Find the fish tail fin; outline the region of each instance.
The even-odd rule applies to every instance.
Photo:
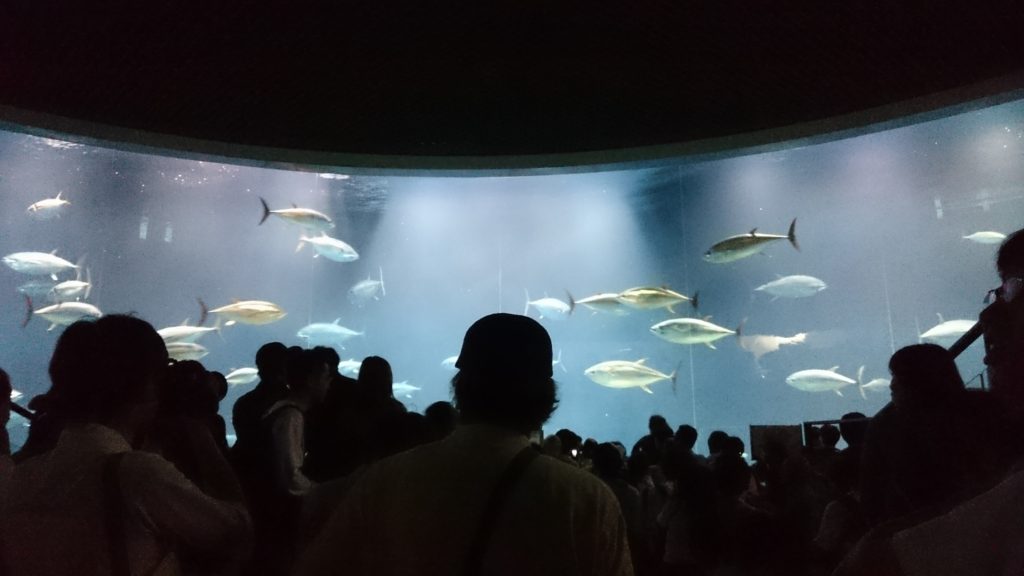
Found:
[[[571,293],[566,288],[566,294],[568,299],[569,309],[569,315],[571,315],[575,307],[576,303]]]
[[[223,340],[223,334],[221,329],[222,327],[222,317],[218,316],[213,327],[218,336]]]
[[[383,273],[382,266],[379,266],[379,278],[381,289],[381,294],[382,296],[386,296],[386,292],[383,277]]]
[[[787,237],[790,242],[797,251],[800,251],[800,247],[796,237],[795,228],[796,223],[797,219],[794,218],[791,223],[788,232]]]
[[[527,288],[524,288],[524,290],[526,302],[523,315],[528,316],[530,300],[529,294]]]
[[[200,307],[201,311],[200,317],[197,326],[202,326],[205,322],[208,316],[209,311],[207,306],[201,298],[197,298],[197,301]]]
[[[22,323],[22,328],[26,327],[30,321],[34,311],[33,306],[31,299],[29,295],[25,294],[26,310],[26,314],[25,318]]]
[[[88,268],[86,268],[86,287],[84,297],[86,299],[88,299],[91,293],[92,287],[93,287],[91,277],[91,270]]]
[[[747,318],[743,318],[737,327],[735,331],[737,339],[742,339],[743,325],[744,327],[746,320],[747,322]]]
[[[266,221],[270,214],[270,210],[268,205],[266,201],[260,196],[260,200],[262,205],[263,213],[262,217],[259,222],[259,225],[261,225]]]
[[[699,306],[699,291],[695,291],[692,298],[690,300],[691,305],[694,310],[697,310]]]

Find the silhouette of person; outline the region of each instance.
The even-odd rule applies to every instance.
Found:
[[[286,378],[288,351],[286,347],[279,342],[270,342],[260,347],[255,358],[260,380],[254,389],[239,397],[232,408],[232,422],[237,440],[232,448],[232,458],[239,470],[240,475],[249,473],[260,456],[260,445],[261,440],[260,423],[261,418],[271,406],[287,396],[287,383]]]
[[[986,354],[985,358],[992,392],[1017,411],[1024,412],[1024,228],[1008,236],[1001,245],[996,258],[996,267],[1002,284],[993,291],[996,297],[994,302],[981,313],[980,320],[984,328]]]
[[[50,364],[51,388],[47,396],[64,421],[56,445],[45,454],[18,463],[10,481],[8,497],[0,510],[0,531],[3,535],[3,556],[10,574],[113,574],[118,566],[130,574],[175,574],[182,555],[205,559],[207,568],[240,558],[251,542],[250,524],[237,481],[206,426],[187,429],[208,467],[204,472],[209,492],[202,492],[169,462],[157,454],[135,450],[152,427],[159,409],[159,387],[166,374],[168,358],[164,343],[152,326],[139,318],[110,314],[97,320],[75,322],[62,333]]]
[[[593,475],[558,460],[536,454],[527,437],[547,420],[557,404],[550,337],[540,324],[526,316],[494,314],[478,320],[467,331],[452,382],[455,402],[462,419],[454,433],[444,439],[376,462],[360,476],[332,518],[300,560],[296,574],[304,576],[335,573],[342,568],[351,574],[416,574],[426,576],[466,573],[554,575],[632,574],[625,523],[617,501],[605,484]]]
[[[993,475],[993,461],[983,450],[990,443],[977,416],[964,408],[970,403],[963,381],[949,351],[935,344],[920,344],[901,348],[890,359],[892,401],[869,422],[862,459],[861,492],[864,515],[871,525],[927,508],[952,503],[981,487]]]

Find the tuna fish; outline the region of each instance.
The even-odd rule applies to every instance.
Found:
[[[251,367],[236,368],[226,375],[225,378],[229,385],[236,386],[248,385],[254,383],[259,378],[258,369]]]
[[[39,275],[48,275],[56,282],[58,273],[78,269],[77,265],[55,255],[56,250],[49,253],[39,252],[25,252],[13,253],[3,257],[2,261],[10,268],[20,273]]]
[[[616,315],[624,315],[628,313],[628,309],[624,306],[623,302],[619,300],[619,294],[613,293],[601,293],[581,299],[576,301],[576,304],[582,305],[592,310],[595,314],[599,312]]]
[[[834,391],[837,395],[842,396],[841,389],[848,386],[857,385],[862,381],[864,366],[859,367],[857,374],[857,381],[837,373],[838,365],[827,370],[817,369],[802,370],[789,375],[785,380],[788,385],[801,391],[812,392]],[[862,386],[858,386],[861,396],[864,397],[864,391]]]
[[[48,220],[59,216],[63,208],[71,204],[68,201],[61,198],[62,192],[59,192],[57,197],[44,199],[34,203],[27,208],[26,212],[35,218],[42,220]]]
[[[864,390],[885,391],[889,391],[891,380],[886,378],[875,378],[864,384],[860,387]]]
[[[526,292],[526,305],[524,311],[524,315],[528,315],[529,310],[532,306],[540,315],[541,319],[563,320],[572,314],[575,307],[575,302],[571,294],[567,290],[568,303],[562,301],[555,298],[547,297],[530,301],[528,290]]]
[[[963,239],[972,241],[973,242],[981,244],[1000,244],[1006,237],[1006,235],[1002,233],[993,231],[980,231],[962,237]]]
[[[788,240],[799,251],[799,245],[796,238],[795,231],[796,218],[794,218],[786,235],[766,234],[758,234],[756,227],[747,234],[732,236],[713,245],[703,256],[704,260],[713,263],[728,263],[752,256],[763,251],[770,243],[780,240]]]
[[[178,361],[193,360],[199,360],[208,355],[209,351],[203,346],[197,343],[191,342],[178,341],[165,344],[167,351],[169,357]]]
[[[332,323],[312,323],[305,326],[296,333],[298,337],[306,340],[307,344],[312,346],[316,345],[337,346],[344,349],[343,343],[352,338],[358,336],[363,336],[364,332],[357,332],[340,325],[340,317]]]
[[[353,359],[339,361],[338,368],[339,373],[352,378],[357,378],[361,367],[361,361]]]
[[[213,327],[193,326],[189,325],[187,320],[180,325],[163,328],[157,331],[165,343],[180,342],[195,342],[200,338],[211,332],[215,332],[220,333],[221,326],[219,317]]]
[[[96,307],[90,304],[82,302],[64,302],[48,306],[34,311],[31,299],[26,295],[27,314],[22,326],[26,326],[34,315],[40,316],[51,323],[47,330],[51,331],[59,325],[67,326],[81,319],[90,318],[96,319],[102,316],[102,312]]]
[[[321,256],[336,262],[351,262],[359,259],[359,254],[348,244],[338,239],[330,237],[324,233],[319,236],[301,236],[296,252],[300,251],[306,243],[310,244],[315,250],[314,258]]]
[[[670,312],[675,313],[674,306],[682,302],[689,302],[695,310],[698,306],[698,293],[691,298],[665,287],[634,287],[621,292],[617,297],[621,303],[632,308],[646,310],[666,307]]]
[[[263,224],[270,215],[274,215],[289,223],[300,227],[307,231],[314,233],[324,232],[327,230],[334,228],[334,223],[328,216],[316,210],[305,208],[300,208],[294,205],[290,208],[285,209],[271,210],[264,199],[260,198],[263,210],[263,214],[259,224]]]
[[[675,392],[677,369],[668,375],[645,365],[645,358],[634,362],[628,361],[605,361],[588,368],[583,372],[589,379],[602,386],[619,389],[638,388],[649,394],[654,394],[649,386],[657,382],[665,380],[671,381],[673,392]]]
[[[236,300],[231,304],[208,311],[205,305],[201,299],[199,302],[203,312],[199,324],[202,325],[205,321],[207,313],[216,313],[229,320],[224,325],[231,326],[237,323],[256,325],[268,324],[279,320],[286,316],[286,312],[280,307],[272,302],[253,300],[240,301]]]
[[[812,296],[825,289],[828,286],[821,280],[812,276],[800,275],[792,275],[779,278],[755,288],[755,291],[761,291],[772,295],[773,301],[779,298],[802,298]]]
[[[406,381],[393,383],[392,390],[395,395],[401,395],[411,399],[413,393],[421,390],[421,388],[410,384]]]
[[[739,335],[739,330],[734,331],[714,324],[706,320],[691,318],[676,318],[661,322],[652,326],[649,330],[657,336],[669,342],[680,344],[703,344],[715,350],[713,342],[730,335]]]
[[[80,274],[74,280],[69,280],[55,284],[47,294],[48,298],[52,301],[57,302],[73,301],[88,298],[91,291],[91,275],[89,269],[86,269],[86,280],[82,280]],[[77,270],[80,273],[81,267]]]
[[[940,323],[924,332],[919,337],[921,341],[932,343],[944,346],[950,346],[971,329],[976,323],[976,321],[963,319],[943,321],[941,315],[939,315]]]
[[[348,298],[354,304],[361,306],[370,300],[378,300],[386,294],[383,278],[382,268],[379,268],[379,280],[374,280],[370,277],[357,283],[350,288],[348,292]]]

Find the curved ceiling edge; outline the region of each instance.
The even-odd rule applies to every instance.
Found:
[[[198,160],[297,171],[384,175],[425,175],[463,177],[588,172],[654,167],[715,159],[810,145],[927,121],[1024,98],[1024,71],[952,90],[823,120],[730,136],[665,145],[589,152],[530,156],[397,156],[343,154],[310,150],[263,147],[189,138],[90,122],[0,105],[0,129],[117,150]]]

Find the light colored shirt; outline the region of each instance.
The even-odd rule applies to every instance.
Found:
[[[529,444],[526,437],[507,430],[481,425],[461,426],[448,438],[394,456],[372,465],[356,482],[330,521],[301,559],[296,574],[307,576],[341,573],[350,574],[440,576],[459,575],[465,568],[471,544],[480,528],[482,513],[501,474],[515,455]],[[599,478],[548,456],[539,456],[531,463],[507,497],[483,556],[482,573],[492,575],[591,575],[633,575],[624,519],[614,495]]]
[[[66,427],[54,450],[18,464],[8,485],[7,501],[0,512],[0,532],[3,536],[3,553],[13,574],[30,574],[96,576],[110,574],[110,549],[106,528],[103,476],[104,465],[110,455],[127,451],[118,468],[120,493],[125,510],[123,525],[131,573],[159,576],[180,574],[180,567],[174,549],[181,548],[200,553],[209,558],[232,559],[246,550],[251,534],[250,518],[242,504],[217,500],[204,494],[169,462],[157,454],[133,450],[118,432],[97,424]]]
[[[270,418],[271,447],[273,454],[273,466],[274,484],[279,494],[287,494],[293,496],[304,496],[314,484],[302,471],[306,453],[304,444],[305,422],[303,410],[289,399],[275,403],[263,418]]]

